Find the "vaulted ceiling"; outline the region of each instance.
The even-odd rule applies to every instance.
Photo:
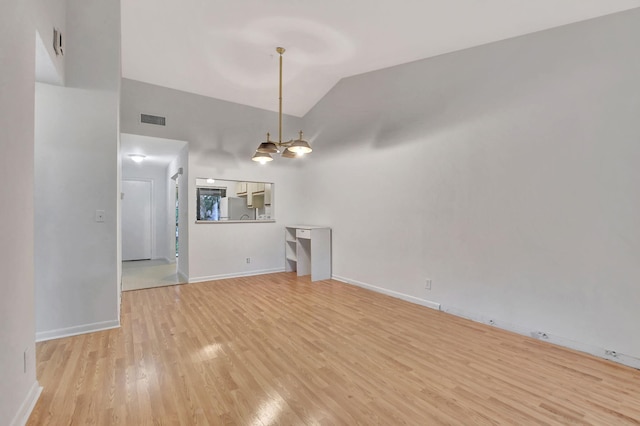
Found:
[[[278,111],[278,66],[276,46],[288,49],[284,55],[284,113],[302,117],[342,78],[596,17],[640,6],[640,0],[349,0],[182,0],[178,1],[122,0],[122,77],[269,110]]]

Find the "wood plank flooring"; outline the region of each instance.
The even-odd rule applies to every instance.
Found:
[[[213,425],[353,425],[591,424],[596,425],[640,424],[640,371],[450,315],[331,280],[311,283],[307,277],[297,278],[293,272],[133,291],[123,294],[122,328],[39,343],[37,347],[37,376],[44,390],[29,420],[29,425],[141,425],[154,424]]]

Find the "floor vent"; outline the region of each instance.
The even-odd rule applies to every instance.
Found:
[[[141,123],[145,123],[149,124],[165,126],[166,124],[166,118],[164,117],[145,114],[141,114]]]

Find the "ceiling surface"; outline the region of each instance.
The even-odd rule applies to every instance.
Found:
[[[183,147],[187,145],[187,142],[146,136],[122,133],[120,151],[123,164],[134,165],[141,167],[148,164],[163,166],[169,165],[179,154]],[[142,154],[146,157],[142,163],[134,163],[129,156],[133,154]]]
[[[178,1],[122,0],[122,77],[269,110],[278,111],[278,66],[276,46],[285,46],[284,63],[283,113],[302,117],[342,78],[596,17],[640,6],[640,0],[325,0],[184,0]]]

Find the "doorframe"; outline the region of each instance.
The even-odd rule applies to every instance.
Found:
[[[175,174],[170,177],[169,183],[172,187],[172,200],[173,198],[172,207],[172,224],[174,224],[172,233],[173,237],[173,248],[175,249],[177,239],[178,250],[176,250],[172,260],[176,262],[176,269],[178,272],[178,265],[180,242],[179,240],[180,234],[176,240],[175,235],[177,231],[179,235],[179,227],[180,219],[179,214],[183,207],[184,209],[184,204],[179,187],[179,179],[183,174],[183,168],[179,167]],[[178,211],[178,215],[177,219],[174,219],[176,204]]]
[[[171,212],[175,214],[175,219],[176,220],[172,220],[172,224],[175,223],[173,230],[172,235],[174,235],[174,241],[173,248],[175,248],[175,254],[172,259],[175,260],[179,257],[180,239],[179,226],[180,220],[179,216],[180,210],[180,196],[179,185],[176,177],[176,180],[170,180],[173,184],[174,202],[171,204],[176,208]],[[177,260],[176,262],[176,269],[177,267]],[[173,219],[173,214],[171,218]]]
[[[151,247],[150,260],[157,259],[156,247],[155,224],[155,207],[154,179],[144,178],[122,178],[121,181],[123,182],[127,181],[150,182],[150,227]]]

